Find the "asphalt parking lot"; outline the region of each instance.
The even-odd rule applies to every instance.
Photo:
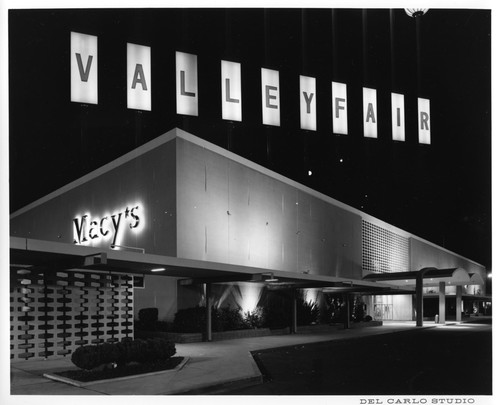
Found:
[[[294,346],[254,352],[254,358],[265,377],[265,384],[224,392],[230,395],[412,395],[492,395],[492,334],[491,319],[480,320],[472,322],[421,329],[417,328],[404,332],[337,341]]]

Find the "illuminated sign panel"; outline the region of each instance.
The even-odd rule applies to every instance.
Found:
[[[176,90],[177,112],[179,114],[194,116],[198,116],[198,84],[197,61],[197,55],[180,52],[176,52]]]
[[[71,101],[76,102],[98,104],[98,91],[97,36],[71,32],[71,46],[70,50],[71,68]],[[127,43],[127,108],[152,111],[151,54],[151,47]],[[198,95],[198,74],[197,55],[177,51],[175,55],[176,87],[176,114],[199,116]],[[238,122],[242,122],[242,80],[240,63],[221,60],[221,97],[222,119]],[[280,71],[261,67],[262,124],[266,125],[281,126]],[[299,75],[300,129],[317,131],[317,97],[316,78]],[[334,134],[348,135],[348,127],[347,84],[338,82],[332,82],[331,110],[332,114],[332,130]],[[363,125],[364,137],[378,138],[377,89],[363,88]],[[403,94],[391,93],[392,129],[392,140],[405,142],[405,100]],[[419,144],[430,144],[430,99],[418,98],[418,126]]]
[[[79,245],[94,245],[100,242],[109,242],[111,246],[120,245],[125,232],[141,232],[144,226],[143,212],[141,204],[133,204],[111,214],[107,214],[100,216],[93,216],[89,213],[76,216],[73,220],[73,234],[74,238],[73,243]]]
[[[238,121],[242,121],[242,105],[241,82],[241,67],[240,63],[231,62],[222,60],[221,65],[222,113],[222,118],[226,120]]]
[[[342,83],[332,82],[332,94],[333,126],[333,133],[348,135],[347,105],[347,88],[346,84]]]
[[[395,93],[391,93],[392,122],[392,139],[396,141],[405,141],[405,116],[404,99],[404,95]]]
[[[368,88],[363,88],[363,107],[364,129],[364,137],[377,138],[377,90]]]
[[[263,124],[267,125],[280,126],[280,98],[279,75],[279,71],[261,68],[262,101],[262,110]]]
[[[134,109],[151,111],[151,48],[149,47],[127,43],[127,105],[129,109]]]
[[[74,32],[71,32],[70,68],[71,74],[71,101],[83,103],[94,104],[98,104],[98,49],[97,36],[88,35]]]
[[[430,114],[430,100],[428,99],[418,98],[418,107],[419,143],[424,144],[431,144]]]
[[[310,130],[316,131],[316,79],[314,78],[300,75],[300,117],[301,129]]]

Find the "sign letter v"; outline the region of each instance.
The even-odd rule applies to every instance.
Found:
[[[81,54],[77,53],[76,54],[77,62],[80,75],[81,79],[83,82],[87,82],[88,80],[93,57],[92,55],[89,55],[87,62],[87,64],[85,69],[84,71],[83,66]]]

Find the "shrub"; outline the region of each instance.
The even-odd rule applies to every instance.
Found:
[[[344,321],[345,314],[342,309],[343,303],[341,299],[338,295],[325,295],[325,305],[326,307],[323,316],[322,322],[327,323],[338,323]]]
[[[139,320],[146,323],[151,322],[156,322],[158,319],[158,308],[143,308],[139,310],[138,316]]]
[[[171,357],[176,353],[175,344],[165,339],[159,338],[155,338],[142,341],[146,343],[142,355],[143,359],[139,361],[143,363],[148,361],[148,363],[165,361]]]
[[[263,327],[265,323],[264,312],[262,307],[257,307],[252,312],[248,311],[243,315],[245,326],[248,328],[261,328]]]
[[[199,306],[180,310],[175,314],[173,326],[174,332],[195,333],[204,332],[206,327],[206,308]],[[221,331],[242,329],[246,327],[243,317],[238,309],[234,309],[229,307],[221,308],[212,308],[212,331]]]
[[[170,358],[176,353],[175,344],[165,339],[157,338],[144,340],[123,341],[115,344],[88,345],[80,347],[73,352],[71,359],[76,366],[83,369],[91,370],[104,364],[113,363],[123,366],[131,362],[144,363],[152,363],[164,361]]]
[[[104,364],[115,362],[120,355],[118,348],[115,344],[104,343],[100,345],[88,345],[79,347],[72,353],[71,360],[77,367],[87,370],[90,370]]]
[[[229,307],[220,308],[214,311],[212,315],[215,315],[212,326],[213,326],[213,330],[217,331],[236,330],[245,328],[245,324],[241,312],[238,308],[233,309]]]
[[[267,295],[267,301],[263,310],[264,320],[264,325],[271,328],[283,328],[291,325],[292,317],[292,297],[287,293],[273,292]],[[314,302],[309,302],[305,300],[304,295],[299,295],[296,302],[297,316],[297,325],[307,325],[318,322],[320,312],[318,304]]]
[[[359,322],[363,320],[365,316],[365,310],[366,306],[361,297],[362,296],[358,296],[354,298],[353,318],[354,322]]]
[[[200,332],[204,330],[206,322],[205,307],[196,306],[198,307],[195,307],[184,309],[179,310],[175,315],[173,326],[174,331],[179,332],[191,333]]]
[[[263,315],[265,322],[265,326],[271,328],[283,328],[291,325],[291,300],[288,294],[278,291],[270,291],[267,295],[265,304],[263,308]]]
[[[143,347],[145,341],[141,340],[134,340],[132,341],[123,341],[116,344],[119,351],[119,356],[116,360],[116,362],[119,366],[123,366],[131,362],[142,362],[143,358],[142,359],[144,349]]]
[[[309,325],[318,321],[319,315],[319,306],[314,302],[309,302],[304,299],[304,297],[299,297],[297,300],[297,325]]]
[[[373,319],[370,315],[366,315],[363,319],[364,322],[369,322],[373,320]]]

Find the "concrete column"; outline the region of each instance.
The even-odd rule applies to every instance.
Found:
[[[461,285],[457,285],[456,288],[456,321],[461,323],[462,319],[462,287]]]
[[[290,333],[293,334],[297,333],[297,294],[295,289],[291,289],[292,303],[292,318],[291,322]]]
[[[446,286],[445,282],[439,282],[439,323],[441,324],[445,324],[446,309],[445,292],[445,286]]]
[[[350,298],[349,294],[344,294],[345,312],[345,318],[344,323],[345,329],[349,329],[350,327],[350,311],[351,313],[350,306]]]
[[[423,275],[421,272],[417,272],[416,283],[415,297],[416,317],[416,326],[419,327],[423,326]]]
[[[212,322],[211,299],[211,286],[209,283],[205,283],[204,286],[205,299],[206,313],[206,332],[205,341],[209,341],[208,342],[212,341]]]

